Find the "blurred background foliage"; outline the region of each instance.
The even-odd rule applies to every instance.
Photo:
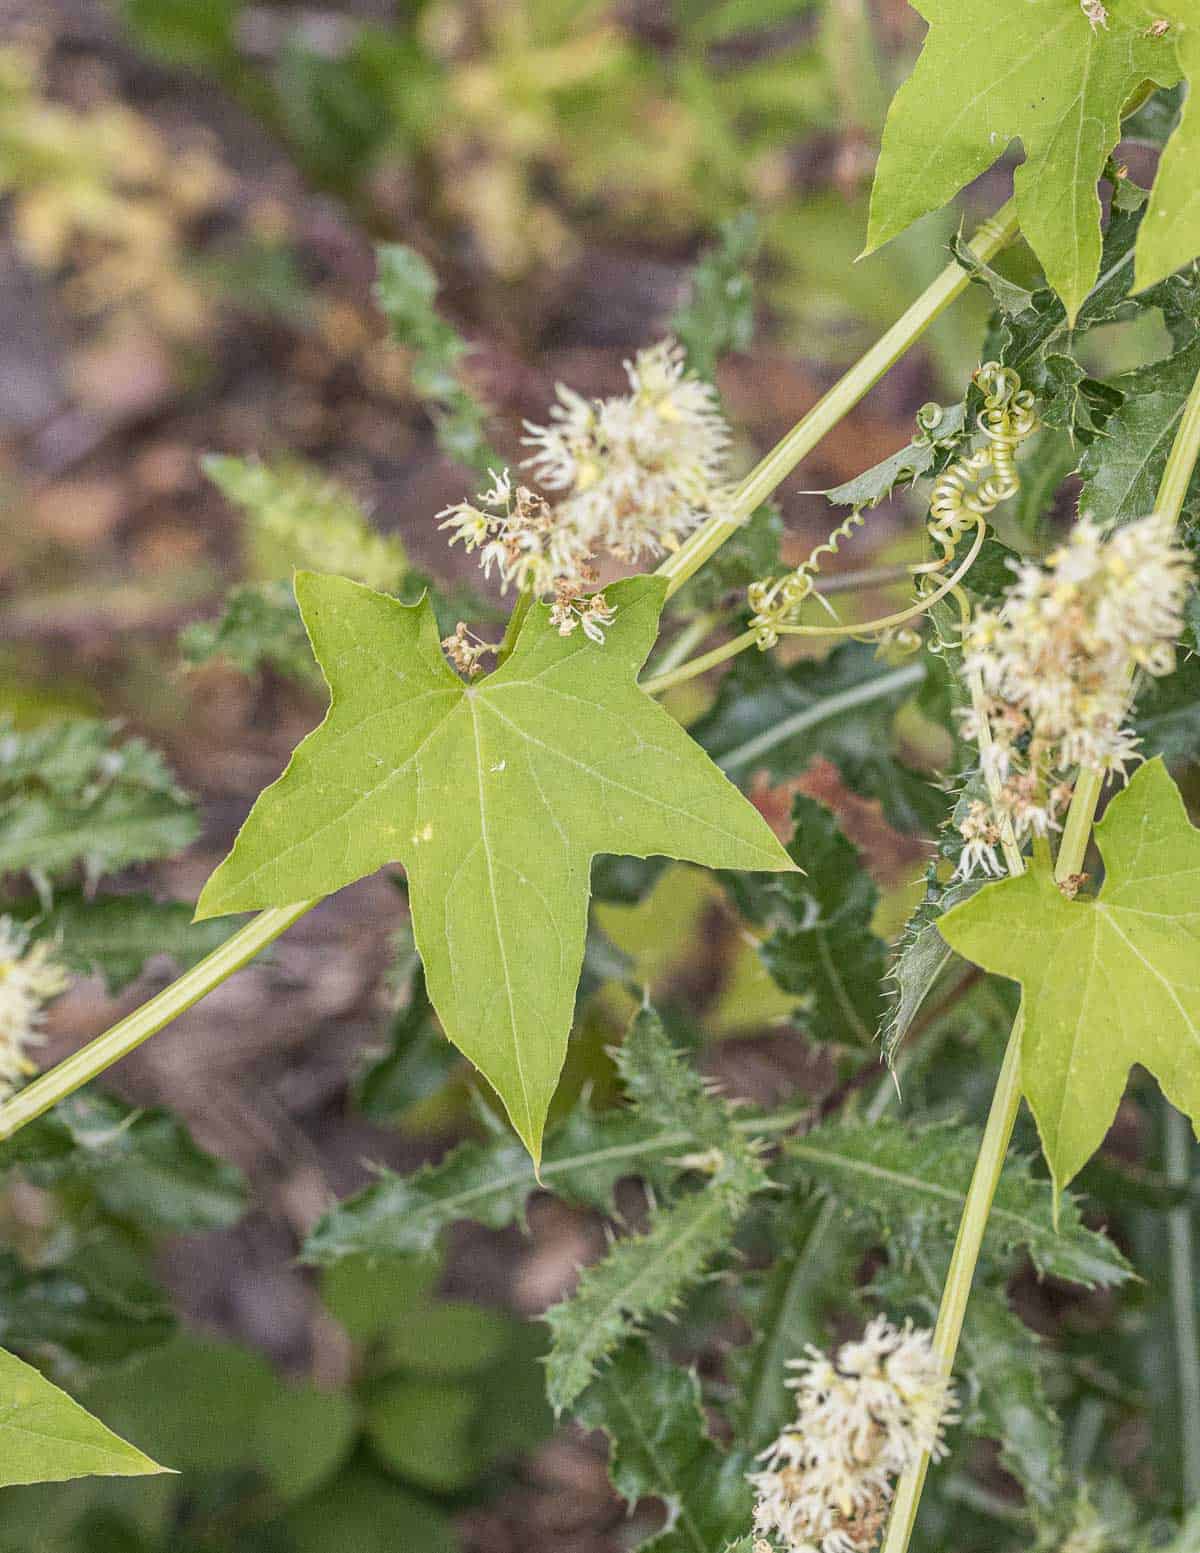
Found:
[[[857,264],[881,118],[920,43],[922,24],[904,0],[310,0],[0,0],[0,872],[4,911],[63,944],[78,981],[50,1012],[46,1060],[60,1056],[213,946],[220,924],[190,929],[188,905],[258,791],[321,712],[321,691],[287,586],[294,565],[328,566],[411,598],[432,585],[442,621],[495,625],[500,603],[437,534],[434,513],[471,492],[489,463],[518,461],[522,417],[542,418],[558,378],[589,395],[620,390],[622,358],[674,328],[698,371],[715,374],[746,464],[792,424],[945,263],[952,237],[1005,197],[1003,168],[873,258]],[[0,1342],[36,1361],[181,1478],[5,1491],[0,1501],[4,1553],[396,1553],[617,1553],[660,1523],[652,1503],[626,1519],[594,1438],[553,1426],[540,1394],[541,1313],[605,1245],[598,1215],[541,1194],[527,1206],[527,1234],[462,1222],[433,1254],[371,1266],[355,1255],[318,1275],[295,1259],[323,1212],[370,1179],[364,1159],[409,1172],[466,1136],[494,1148],[495,1104],[439,1032],[421,983],[398,879],[376,878],[326,903],[257,964],[112,1076],[112,1092],[76,1100],[0,1157]],[[875,1054],[815,1040],[821,1005],[763,963],[755,904],[688,868],[599,860],[596,912],[559,1116],[570,1126],[620,1092],[610,1052],[648,986],[676,1043],[743,1099],[828,1113],[854,1101]],[[798,790],[829,804],[874,879],[839,922],[873,966],[924,893],[931,811],[914,812],[913,772],[949,766],[944,679],[931,659],[868,719],[792,740],[746,786],[783,830]],[[1091,1295],[1022,1269],[995,1274],[1025,1322],[1054,1342],[1044,1381],[1067,1413],[1066,1470],[1124,1473],[1157,1509],[1178,1505],[1177,1467],[1147,1421],[1155,1395],[1173,1383],[1166,1293],[1151,1281]],[[910,442],[922,401],[958,402],[979,357],[991,301],[974,286],[677,603],[681,632],[829,531],[825,495]],[[1167,1179],[1153,1100],[1134,1089],[1113,1147],[1087,1173],[1101,1215],[1142,1270],[1164,1264],[1162,1205],[1189,1212],[1196,1184]],[[975,988],[905,1076],[905,1104],[920,1115],[978,1120],[1010,1010],[992,988]],[[981,1442],[962,1446],[929,1500],[927,1547],[1033,1546],[1011,1462]],[[877,506],[851,563],[883,571],[854,607],[873,614],[896,597],[886,569],[917,557],[917,499],[902,490]],[[1012,516],[1011,541],[1036,550],[1077,490],[1071,433],[1045,432],[1036,467],[1043,505]],[[861,1292],[881,1270],[880,1241],[911,1271],[913,1240],[837,1223],[820,1276]],[[1079,349],[1098,380],[1157,355],[1166,337],[1157,313],[1095,329]],[[688,1304],[689,1352],[719,1393],[731,1316],[711,1287]],[[815,667],[803,659],[766,687],[749,659],[735,691],[765,721],[812,702]],[[719,754],[756,732],[699,681],[669,703]],[[777,1227],[763,1207],[738,1243],[755,1272],[735,1300],[735,1338],[780,1290],[754,1261]],[[827,1296],[790,1283],[794,1345],[823,1334]],[[884,670],[854,646],[818,669],[841,685]],[[1111,1486],[1102,1515],[1122,1526],[1126,1490]],[[1003,265],[1022,284],[1036,272],[1019,246]],[[786,1229],[800,1236],[815,1204],[801,1193]],[[1195,708],[1166,708],[1190,749]],[[1121,151],[1136,175],[1150,152],[1133,141]],[[890,1296],[923,1314],[911,1282]],[[1094,1504],[1068,1507],[1085,1532]]]

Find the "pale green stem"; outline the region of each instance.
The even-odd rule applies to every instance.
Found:
[[[866,354],[818,402],[734,490],[727,514],[710,518],[656,569],[668,579],[668,597],[702,566],[832,429],[845,417],[969,284],[969,273],[953,261]],[[985,263],[1016,236],[1018,228],[1015,202],[1011,201],[980,227],[968,247]]]
[[[709,652],[640,683],[640,688],[648,694],[656,695],[702,674],[755,645],[757,641],[757,631],[749,630],[713,649]]]
[[[944,1375],[949,1376],[953,1369],[971,1287],[989,1215],[1011,1139],[1021,1099],[1020,1052],[1023,1010],[1019,1010],[1009,1039],[964,1208],[943,1292],[933,1339],[933,1352]],[[905,1553],[910,1539],[929,1462],[928,1454],[924,1454],[899,1480],[882,1553]]]
[[[713,610],[704,612],[686,623],[674,638],[651,665],[652,677],[665,674],[682,664],[688,657],[705,639],[720,621],[720,612]]]
[[[953,1368],[967,1301],[987,1219],[1017,1115],[1021,1096],[1020,1056],[1023,1006],[1014,1022],[959,1229],[933,1341],[934,1351],[947,1376]],[[1181,419],[1158,493],[1155,510],[1177,521],[1200,453],[1200,379],[1198,375]],[[1059,880],[1081,871],[1103,780],[1099,773],[1086,768],[1078,776],[1054,873]],[[882,1553],[907,1553],[929,1460],[925,1456],[900,1479]],[[1200,1410],[1195,1425],[1200,1439]],[[1200,1409],[1200,1381],[1198,1377],[1198,1405]]]
[[[267,909],[256,916],[190,970],[113,1027],[45,1073],[0,1106],[0,1141],[8,1139],[19,1129],[92,1080],[179,1016],[238,970],[318,903],[314,899],[285,907]]]
[[[1172,1209],[1167,1216],[1170,1294],[1180,1401],[1180,1439],[1184,1500],[1187,1505],[1200,1504],[1200,1343],[1195,1294],[1195,1256],[1193,1232],[1194,1205],[1187,1201]],[[1194,1144],[1189,1119],[1165,1101],[1165,1172],[1171,1184],[1185,1187],[1190,1185]]]

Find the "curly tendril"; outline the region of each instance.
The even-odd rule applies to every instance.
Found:
[[[990,361],[975,372],[975,381],[985,397],[976,423],[984,445],[958,459],[935,481],[926,531],[943,552],[939,558],[909,567],[919,589],[916,601],[904,610],[853,626],[806,626],[795,622],[800,608],[814,590],[822,559],[839,553],[841,544],[865,523],[861,509],[853,512],[792,572],[783,577],[753,583],[746,594],[753,616],[750,626],[760,651],[776,646],[781,635],[845,635],[863,638],[879,637],[925,612],[947,594],[956,594],[965,621],[968,612],[959,585],[977,555],[985,537],[987,516],[1002,502],[1015,497],[1020,487],[1015,451],[1039,427],[1035,398],[1012,369]],[[916,416],[922,436],[936,447],[948,445],[935,434],[942,415],[940,407],[927,404]],[[954,563],[958,544],[974,530],[969,554],[949,577],[938,576]],[[911,641],[896,641],[896,646],[911,646]]]

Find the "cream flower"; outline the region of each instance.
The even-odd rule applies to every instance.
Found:
[[[66,972],[54,959],[49,945],[42,941],[30,945],[26,936],[9,918],[0,918],[0,1099],[10,1094],[37,1069],[27,1056],[30,1049],[42,1043],[41,1026],[43,1005],[64,990],[69,982]]]

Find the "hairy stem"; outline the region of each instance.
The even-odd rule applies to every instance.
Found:
[[[735,488],[727,514],[711,517],[659,566],[658,573],[668,578],[668,598],[711,557],[833,427],[843,419],[969,284],[969,273],[953,261],[900,318]],[[971,252],[986,263],[1015,237],[1018,227],[1015,202],[1010,201],[979,228],[969,245]]]
[[[106,1032],[41,1076],[0,1106],[0,1142],[106,1070],[184,1012],[248,962],[316,904],[314,899],[285,907],[262,911],[190,970]]]

